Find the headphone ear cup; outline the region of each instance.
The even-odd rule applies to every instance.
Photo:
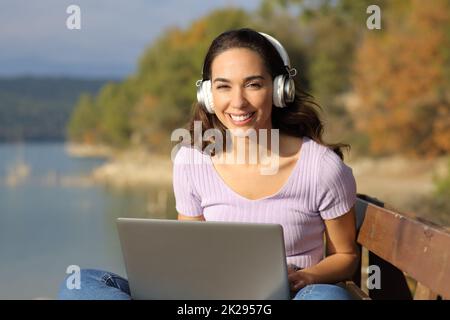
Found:
[[[280,107],[281,108],[285,107],[284,98],[284,88],[285,76],[283,75],[278,75],[280,76],[276,76],[273,82],[273,103],[276,107]]]
[[[273,84],[273,104],[277,107],[283,108],[287,106],[287,103],[293,102],[295,97],[295,85],[293,79],[287,75],[280,75],[275,78]]]
[[[211,86],[211,82],[210,80],[206,80],[201,82],[197,89],[197,101],[205,108],[208,113],[210,113],[214,114],[214,107],[213,103]]]
[[[290,77],[288,77],[284,82],[284,87],[283,94],[284,102],[285,104],[294,102],[295,96],[295,85],[294,80]]]
[[[212,93],[212,85],[210,80],[206,80],[203,84],[204,88],[205,100],[205,106],[206,108],[209,113],[214,114],[214,107]]]

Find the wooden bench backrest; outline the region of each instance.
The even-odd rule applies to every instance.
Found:
[[[400,213],[391,208],[388,208],[378,200],[359,193],[356,205],[357,226],[359,230],[357,238],[357,243],[369,250],[369,265],[377,265],[381,270],[381,289],[375,289],[369,290],[369,296],[373,299],[411,299],[412,297],[403,272],[418,282],[414,299],[435,299],[438,295],[445,299],[450,299],[450,231],[445,228],[420,219],[409,214]],[[360,274],[356,274],[354,281],[360,286]]]

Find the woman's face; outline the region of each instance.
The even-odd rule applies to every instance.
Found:
[[[214,58],[212,63],[211,70],[212,92],[215,114],[224,126],[229,129],[272,129],[271,117],[272,105],[272,78],[267,71],[259,54],[249,49],[243,48],[234,48],[223,52]]]

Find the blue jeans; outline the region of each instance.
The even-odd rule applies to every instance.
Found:
[[[66,300],[131,300],[129,285],[127,280],[116,274],[110,272],[92,269],[81,269],[80,289],[68,289],[65,281],[61,284],[57,299]],[[351,300],[352,298],[349,292],[345,289],[337,285],[323,284],[315,284],[306,286],[296,293],[293,300]]]
[[[295,295],[293,300],[353,300],[352,295],[344,288],[338,285],[332,284],[311,284],[313,285],[308,285],[298,291]]]
[[[100,270],[90,269],[80,269],[80,289],[70,289],[67,287],[66,280],[64,280],[60,287],[58,294],[58,299],[63,300],[131,300],[131,296],[128,281],[116,274]]]

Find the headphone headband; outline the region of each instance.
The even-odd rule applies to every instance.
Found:
[[[284,64],[288,69],[289,70],[291,69],[290,64],[290,59],[286,51],[279,41],[273,37],[265,33],[259,32],[258,33],[264,36],[273,46],[277,51],[279,55],[282,59]]]
[[[290,59],[285,49],[280,42],[276,39],[274,37],[262,32],[258,32],[258,33],[266,38],[272,45],[277,51],[279,55],[283,61],[284,65],[286,68],[288,72],[291,77],[295,76],[297,74],[297,70],[295,68],[291,68],[290,61]],[[204,80],[204,64],[202,67],[202,79],[200,80]]]

